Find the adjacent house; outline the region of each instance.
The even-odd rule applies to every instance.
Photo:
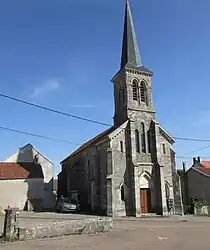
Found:
[[[42,208],[45,209],[50,209],[54,207],[56,198],[54,194],[53,193],[53,184],[54,170],[54,166],[52,162],[42,154],[34,148],[31,144],[28,144],[23,147],[21,147],[18,151],[14,153],[3,161],[5,163],[15,163],[19,164],[26,163],[31,164],[35,167],[36,166],[40,166],[43,173],[43,183],[44,181],[43,191]]]
[[[133,23],[130,6],[128,1],[126,1],[126,7],[124,25],[124,31],[122,48],[121,65],[119,71],[112,79],[114,90],[114,101],[115,105],[114,124],[109,128],[84,144],[68,156],[61,162],[62,170],[58,177],[58,195],[70,195],[73,191],[78,190],[81,204],[81,209],[88,210],[112,216],[122,216],[129,215],[138,216],[151,213],[162,214],[168,214],[167,200],[174,202],[177,214],[182,212],[182,206],[178,180],[178,176],[175,169],[175,153],[173,149],[174,140],[170,134],[163,129],[156,119],[152,95],[152,79],[153,73],[143,65],[140,55]]]
[[[182,179],[182,186],[183,200],[185,205],[189,205],[193,199],[202,200],[206,200],[210,205],[210,161],[201,161],[200,157],[196,158],[193,158],[193,164],[186,172],[184,168]]]
[[[57,197],[58,185],[58,180],[59,179],[55,178],[53,180],[53,192]]]
[[[21,210],[33,210],[37,211],[41,210],[44,197],[44,178],[42,168],[40,164],[32,163],[28,162],[22,163],[12,163],[4,162],[0,164],[0,208],[1,212],[9,205],[13,207],[17,207]]]

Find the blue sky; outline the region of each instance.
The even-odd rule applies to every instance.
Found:
[[[0,92],[9,95],[70,113],[112,124],[113,110],[113,87],[110,79],[119,70],[125,1],[121,0],[38,0],[34,1],[22,0],[1,1],[0,8]],[[153,83],[153,96],[158,121],[173,135],[179,137],[192,137],[210,139],[210,111],[209,102],[210,82],[209,78],[210,52],[210,34],[209,23],[210,1],[206,0],[197,1],[187,0],[170,1],[166,0],[131,0],[132,12],[143,64],[154,72]],[[40,110],[0,98],[0,125],[79,143],[83,142],[105,129],[106,127],[77,120]],[[59,162],[69,154],[76,146],[54,142],[0,130],[0,159],[3,159],[29,142],[45,155],[55,162],[56,172],[60,169]],[[209,145],[206,143],[177,141],[175,148],[178,157],[188,152]],[[210,157],[210,148],[195,154]],[[178,167],[183,159],[177,159]]]

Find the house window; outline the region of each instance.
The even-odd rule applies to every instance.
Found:
[[[148,153],[151,153],[151,137],[149,129],[147,132],[147,143],[148,149]]]
[[[139,131],[137,130],[135,130],[135,134],[136,148],[136,152],[139,153],[140,153],[140,149],[139,136]]]
[[[146,86],[144,82],[142,81],[140,85],[140,98],[141,102],[147,103],[147,95]]]
[[[166,155],[166,146],[164,142],[162,145],[162,150],[164,155]]]
[[[37,153],[34,157],[34,163],[37,164],[38,164],[38,155]]]
[[[120,191],[121,193],[121,200],[124,201],[125,201],[125,196],[124,185],[121,185]]]
[[[120,141],[120,151],[123,152],[124,152],[123,145],[123,141]]]
[[[133,100],[136,100],[137,102],[138,98],[138,83],[135,79],[132,84],[133,94]]]
[[[142,153],[146,153],[146,141],[145,138],[146,140],[145,135],[145,128],[144,123],[141,123],[141,151]]]

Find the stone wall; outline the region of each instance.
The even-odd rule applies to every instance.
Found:
[[[24,223],[20,222],[26,218],[20,216],[19,211],[15,208],[9,208],[5,210],[5,216],[3,232],[3,238],[8,241],[19,240],[28,240],[44,238],[49,238],[62,236],[66,235],[85,234],[90,234],[104,232],[109,232],[113,227],[113,223],[112,219],[103,217],[96,217],[84,219],[78,218],[74,218],[66,220],[59,220],[55,221],[55,217],[53,220],[56,222],[51,222],[51,219],[44,222],[40,222],[38,217],[31,218],[31,220],[36,220],[31,223]]]
[[[195,207],[194,210],[194,214],[198,216],[210,216],[210,206],[202,206],[200,207]]]
[[[112,171],[111,175],[112,181],[112,202],[113,200],[112,209],[112,215],[115,216],[125,216],[126,214],[126,207],[129,204],[125,204],[129,202],[129,196],[127,195],[128,181],[127,168],[126,147],[126,143],[125,136],[126,130],[124,129],[118,129],[110,136],[112,136],[110,144],[110,149],[112,152]],[[125,200],[122,200],[121,193],[121,189],[123,184],[124,186]],[[125,128],[126,124],[124,127]]]
[[[21,240],[28,240],[44,238],[48,238],[64,236],[69,235],[92,234],[96,233],[109,232],[113,227],[113,223],[112,219],[104,218],[98,218],[96,219],[74,220],[63,221],[59,222],[51,223],[47,225],[42,225],[36,226],[29,228],[22,228],[20,229],[19,238]]]
[[[108,155],[109,141],[104,139],[101,143],[88,147],[79,153],[63,162],[63,166],[67,174],[67,187],[68,193],[74,190],[78,190],[80,195],[80,199],[81,209],[85,211],[95,211],[99,212],[106,213],[107,209],[107,183],[106,179],[107,175]]]

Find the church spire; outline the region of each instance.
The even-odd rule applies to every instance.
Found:
[[[121,65],[121,69],[122,69],[127,66],[128,67],[136,68],[142,65],[140,55],[136,37],[135,31],[133,23],[131,11],[129,1],[127,0],[126,1],[125,17],[124,26],[123,43],[122,50]]]

